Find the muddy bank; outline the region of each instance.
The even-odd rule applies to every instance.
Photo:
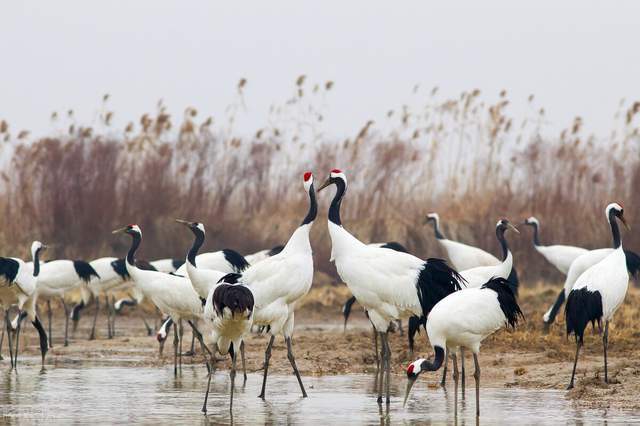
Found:
[[[491,387],[564,390],[569,380],[575,348],[573,340],[565,337],[562,318],[547,335],[543,333],[540,317],[555,297],[556,288],[541,286],[522,291],[521,304],[528,320],[515,332],[501,331],[485,341],[481,351],[482,385]],[[356,306],[346,332],[342,330],[340,303],[347,294],[342,288],[322,287],[315,290],[296,314],[295,351],[298,366],[302,374],[308,376],[374,373],[376,366],[370,327],[360,308]],[[590,334],[585,339],[585,349],[579,361],[575,390],[562,393],[578,407],[605,409],[640,409],[640,363],[637,343],[640,336],[638,305],[640,293],[633,288],[611,329],[609,352],[610,384],[603,383],[602,345],[599,336]],[[106,322],[102,314],[98,321],[98,340],[87,340],[93,310],[87,307],[68,347],[62,347],[63,320],[60,312],[54,312],[54,347],[47,356],[47,368],[88,363],[94,363],[123,366],[159,366],[173,364],[172,336],[167,340],[163,357],[159,357],[156,336],[147,336],[142,320],[132,311],[117,318],[115,339],[106,339]],[[410,359],[405,336],[397,332],[391,335],[395,381],[402,381],[405,368]],[[248,372],[260,372],[268,337],[253,333],[246,341]],[[28,324],[21,343],[23,357],[20,368],[38,368],[37,335]],[[292,373],[283,339],[277,338],[269,372],[285,375]],[[432,351],[423,332],[418,338],[416,356],[431,356]],[[422,378],[423,387],[435,388],[440,377],[439,373]],[[467,358],[467,386],[473,387],[472,360]],[[183,356],[184,364],[203,363],[199,351],[195,357]],[[185,326],[184,352],[190,348],[191,332]],[[228,368],[228,360],[221,360],[218,368]],[[152,310],[144,314],[153,326]],[[2,354],[7,358],[6,339]],[[0,365],[9,367],[6,358]]]

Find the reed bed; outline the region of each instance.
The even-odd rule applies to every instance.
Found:
[[[171,117],[161,101],[153,111],[119,129],[115,128],[107,94],[103,99],[98,120],[89,127],[77,124],[73,111],[52,114],[52,130],[49,136],[34,140],[26,130],[16,131],[0,117],[0,140],[4,141],[1,166],[0,245],[5,255],[24,255],[31,239],[54,243],[50,258],[86,258],[124,254],[127,242],[110,234],[110,230],[127,223],[139,223],[145,234],[141,252],[145,258],[184,257],[191,236],[171,220],[179,217],[202,221],[208,228],[206,250],[228,247],[247,253],[284,243],[305,212],[306,202],[300,177],[305,170],[314,170],[317,183],[335,166],[346,171],[350,186],[344,206],[344,224],[363,241],[399,241],[421,257],[443,256],[434,239],[432,230],[422,225],[425,213],[438,211],[448,237],[498,252],[493,227],[500,216],[518,222],[533,214],[541,220],[542,241],[596,248],[611,244],[602,209],[610,200],[622,203],[634,229],[640,227],[640,103],[623,101],[613,117],[611,134],[603,136],[588,135],[579,116],[557,135],[551,132],[543,110],[530,95],[524,116],[511,116],[509,95],[504,91],[495,96],[485,96],[475,89],[451,98],[443,97],[437,89],[414,89],[412,104],[391,109],[379,119],[367,121],[351,138],[335,139],[324,119],[335,83],[313,83],[304,75],[296,80],[290,97],[272,107],[266,125],[252,132],[235,124],[244,111],[246,80],[239,81],[237,96],[220,120],[203,116],[194,108],[188,107],[181,118]],[[529,229],[522,229],[522,235],[511,238],[518,270],[525,282],[560,279],[560,275],[533,252]],[[334,269],[329,263],[330,242],[323,222],[330,193],[320,193],[321,217],[311,234],[319,270],[333,277]],[[625,246],[640,252],[640,238],[635,230],[624,235]]]

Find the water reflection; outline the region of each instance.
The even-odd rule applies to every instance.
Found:
[[[301,398],[296,380],[290,375],[270,377],[266,402],[258,398],[262,376],[252,373],[244,387],[237,380],[233,417],[228,409],[230,380],[226,371],[215,373],[206,417],[200,413],[206,381],[206,370],[201,366],[184,366],[182,375],[174,379],[172,368],[82,366],[78,365],[71,368],[51,368],[45,371],[23,367],[17,374],[4,369],[0,373],[0,422],[14,424],[41,421],[54,424],[94,423],[101,424],[117,422],[169,424],[179,422],[202,424],[377,424],[383,425],[423,423],[469,425],[477,424],[474,398],[463,399],[454,392],[453,385],[447,390],[425,386],[427,381],[418,381],[406,408],[402,409],[403,377],[395,377],[391,391],[393,397],[390,406],[376,404],[375,378],[363,375],[307,377],[309,398]],[[481,424],[593,423],[638,421],[633,413],[590,410],[577,410],[565,399],[562,391],[511,389],[495,389],[483,387],[481,397],[482,411]]]

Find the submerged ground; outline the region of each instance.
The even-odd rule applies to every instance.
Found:
[[[585,339],[585,349],[579,363],[576,386],[572,391],[564,391],[569,380],[575,347],[573,338],[566,339],[562,317],[547,334],[543,333],[541,319],[543,313],[556,296],[557,287],[537,286],[522,290],[520,302],[527,319],[515,332],[500,331],[485,341],[480,358],[483,388],[497,390],[555,390],[554,399],[562,398],[579,410],[618,410],[640,413],[640,351],[637,346],[640,335],[640,291],[632,288],[610,331],[609,362],[610,384],[603,383],[602,343],[599,336],[588,333]],[[295,350],[298,366],[303,376],[362,374],[371,376],[375,369],[370,327],[359,306],[354,306],[354,315],[343,333],[340,305],[349,293],[344,287],[323,286],[315,288],[296,314]],[[167,367],[173,363],[171,338],[167,341],[163,358],[159,357],[157,340],[146,335],[142,321],[134,309],[117,318],[115,339],[106,339],[106,323],[102,312],[98,319],[98,340],[87,341],[93,308],[86,308],[69,347],[62,347],[63,318],[60,310],[54,312],[54,345],[47,357],[46,368],[50,375],[57,369],[80,369],[86,366],[129,368],[158,368],[159,374],[170,376]],[[405,337],[396,332],[391,339],[393,354],[394,385],[399,389],[404,386],[404,370],[410,360]],[[267,337],[255,334],[247,339],[247,370],[259,381]],[[24,349],[19,374],[27,375],[38,369],[37,334],[28,325],[21,345]],[[276,377],[287,377],[291,372],[284,343],[279,337],[274,348],[270,371]],[[424,376],[414,389],[413,398],[431,398],[438,390],[439,373]],[[199,351],[195,357],[183,357],[183,363],[197,366],[188,370],[206,376]],[[431,356],[432,352],[423,332],[418,338],[416,356]],[[472,361],[467,359],[467,396],[472,399],[473,393]],[[0,369],[8,369],[6,339]],[[229,362],[225,359],[217,364],[221,374],[226,373]],[[187,351],[190,341],[190,333],[186,330],[183,350]],[[145,316],[153,323],[152,310],[145,310]],[[136,382],[135,373],[127,376],[126,382]]]

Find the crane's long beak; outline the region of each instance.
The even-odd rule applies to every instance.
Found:
[[[515,232],[515,233],[520,234],[519,230],[512,224],[510,223],[507,224],[508,228],[509,228]]]
[[[316,192],[320,192],[320,191],[328,186],[332,183],[330,178],[328,178],[317,190]]]
[[[112,234],[116,234],[125,232],[127,229],[127,227],[122,227],[124,228],[115,229],[117,230],[112,231]]]
[[[414,384],[416,380],[416,378],[408,378],[408,382],[407,383],[405,396],[403,404],[403,407],[407,406],[406,405],[406,403],[410,394],[411,389]]]
[[[621,221],[625,227],[626,229],[630,231],[631,229],[631,228],[626,221],[624,217],[624,216],[620,215],[622,216],[619,217]]]
[[[191,224],[191,222],[185,220],[179,219],[175,219],[176,222],[182,224],[186,226],[190,226]]]

